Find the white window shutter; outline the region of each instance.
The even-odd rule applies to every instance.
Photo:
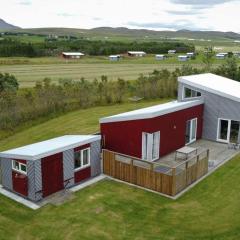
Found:
[[[156,132],[152,135],[154,135],[153,140],[153,155],[152,159],[154,159],[154,160],[159,158],[160,141],[160,131]]]
[[[147,146],[146,148],[147,144],[147,133],[144,133],[143,131],[142,136],[142,159],[145,160],[147,159]]]
[[[148,132],[147,137],[147,160],[150,161],[151,161],[153,156],[152,157],[153,147],[153,134],[149,134]]]

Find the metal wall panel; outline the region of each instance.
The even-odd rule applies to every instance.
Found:
[[[72,187],[70,186],[74,185],[74,151],[75,150],[71,149],[63,152],[63,167],[64,183],[64,187]]]
[[[5,158],[1,158],[1,167],[2,181],[2,185],[6,188],[10,190],[13,190],[12,177],[12,160],[10,159]]]
[[[91,148],[90,152],[91,160],[91,176],[93,177],[98,175],[101,174],[102,171],[101,166],[101,141],[96,141],[90,144]]]
[[[203,127],[203,134],[202,136],[203,138],[215,141],[217,140],[217,136],[218,118],[222,118],[240,121],[240,103],[224,97],[196,88],[186,84],[180,83],[179,82],[178,91],[178,100],[181,101],[185,101],[182,97],[183,88],[184,86],[200,92],[202,93],[202,97],[204,100],[204,104]],[[240,139],[240,133],[239,135],[239,141]]]
[[[31,161],[27,161],[27,167],[28,185],[28,198],[34,201],[38,201],[42,199],[42,184],[41,163],[41,159],[37,159],[39,160]]]

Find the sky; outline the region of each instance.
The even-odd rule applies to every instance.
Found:
[[[182,29],[197,30],[208,30],[231,31],[240,33],[240,16],[239,12],[240,6],[240,0],[0,0],[0,18],[12,24],[25,28],[57,27],[80,28],[86,29],[103,26],[116,27],[125,27],[137,29],[142,28],[156,30],[178,30]]]

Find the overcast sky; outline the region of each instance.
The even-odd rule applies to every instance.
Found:
[[[24,28],[51,27],[89,28],[104,26],[138,28],[145,28],[157,30],[161,30],[165,29],[170,30],[186,29],[195,30],[210,30],[231,31],[240,32],[240,0],[0,0],[0,17],[6,21]]]

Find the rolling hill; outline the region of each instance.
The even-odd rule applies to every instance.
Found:
[[[16,29],[20,29],[20,27],[16,26],[13,25],[8,23],[2,19],[0,19],[0,29],[3,30],[9,30]]]
[[[63,36],[70,35],[72,36],[86,38],[100,40],[100,39],[119,40],[125,39],[128,40],[154,40],[177,39],[199,40],[230,41],[240,41],[240,34],[233,32],[209,31],[193,31],[182,29],[184,30],[172,31],[158,31],[143,29],[130,29],[122,27],[117,28],[105,27],[98,27],[100,28],[86,29],[64,28],[43,28],[21,29],[13,29],[10,31],[16,32],[33,34],[50,35],[55,34],[53,35]]]

